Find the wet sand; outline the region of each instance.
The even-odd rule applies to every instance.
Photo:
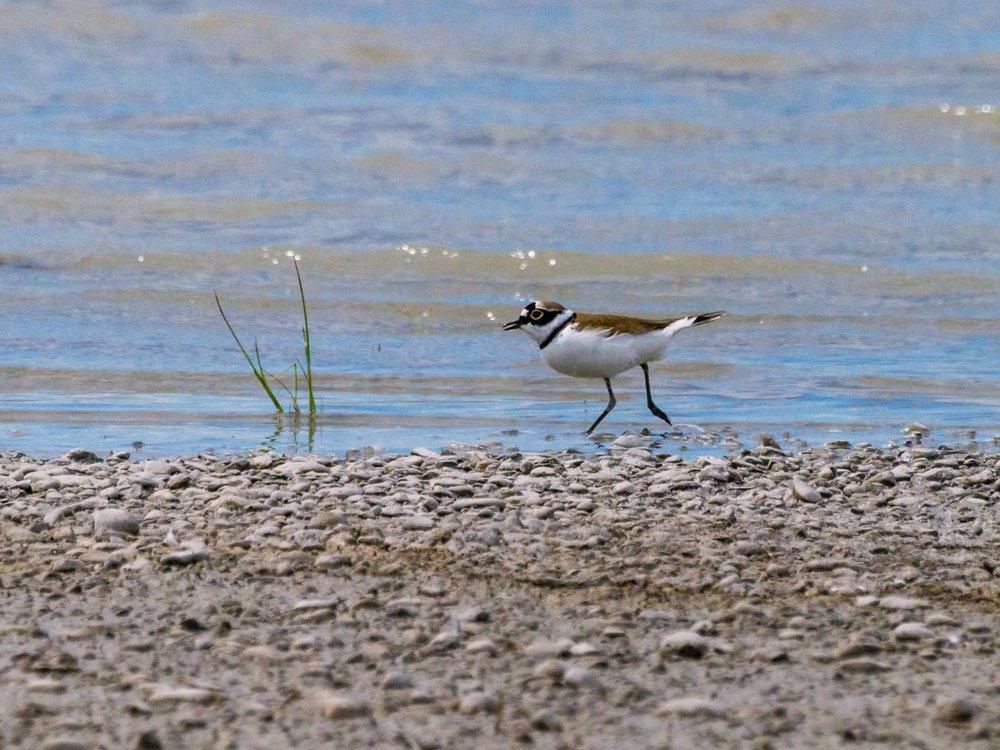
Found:
[[[724,458],[681,458],[660,453],[642,436],[624,435],[605,453],[498,454],[476,449],[363,457],[196,456],[149,462],[77,451],[55,461],[0,454],[0,710],[0,746],[25,748],[524,747],[554,748],[837,747],[996,747],[1000,741],[1000,565],[998,456],[964,449],[828,445],[793,454],[765,446]]]

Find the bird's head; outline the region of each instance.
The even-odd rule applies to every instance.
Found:
[[[506,323],[503,327],[505,331],[521,329],[537,342],[545,341],[553,331],[573,316],[573,312],[557,302],[546,300],[535,300],[527,304],[522,310],[517,320]]]

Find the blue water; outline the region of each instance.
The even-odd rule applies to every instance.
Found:
[[[530,297],[555,298],[576,309],[660,316],[727,308],[727,319],[680,335],[652,377],[657,400],[683,429],[664,438],[664,449],[719,447],[718,433],[752,446],[757,431],[800,440],[900,441],[911,422],[926,424],[933,442],[990,441],[1000,430],[1000,111],[1000,2],[782,3],[174,3],[7,3],[0,10],[0,446],[46,456],[77,446],[158,454],[253,449],[339,451],[370,444],[397,450],[461,441],[530,449],[593,446],[580,432],[604,406],[603,384],[564,378],[546,370],[528,338],[498,331]],[[278,371],[301,355],[297,293],[288,251],[300,256],[309,301],[321,415],[312,430],[292,420],[276,421],[219,318],[212,295],[216,289],[245,341],[258,340],[268,366]],[[643,406],[641,376],[629,374],[616,385],[620,406],[605,423],[610,432],[660,428]]]

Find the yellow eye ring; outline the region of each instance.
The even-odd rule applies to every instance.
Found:
[[[539,320],[543,318],[545,313],[541,310],[536,309],[531,311],[530,315],[530,319],[535,321]]]

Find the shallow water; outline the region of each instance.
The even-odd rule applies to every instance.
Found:
[[[531,297],[554,298],[575,308],[659,316],[725,308],[728,318],[677,336],[665,362],[652,368],[656,400],[682,427],[664,449],[700,449],[720,432],[750,445],[759,431],[787,440],[899,441],[912,421],[929,425],[931,442],[989,441],[1000,429],[1000,220],[999,5],[991,3],[712,3],[664,9],[660,3],[297,4],[92,2],[3,4],[0,18],[0,448],[51,455],[76,446],[157,454],[270,447],[290,451],[494,442],[529,449],[593,445],[580,434],[604,406],[604,386],[547,371],[527,337],[498,330]],[[237,330],[277,371],[301,355],[297,291],[288,252],[302,257],[322,414],[314,427],[274,418],[220,319],[211,293],[217,289]],[[618,380],[619,407],[604,424],[612,432],[660,426],[645,410],[639,374]]]

